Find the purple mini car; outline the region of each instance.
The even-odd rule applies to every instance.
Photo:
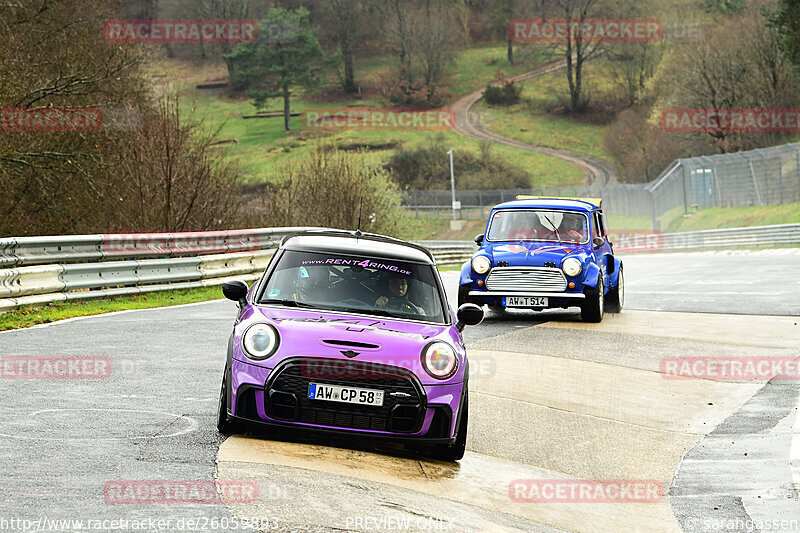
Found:
[[[308,430],[384,438],[432,447],[433,456],[447,460],[462,459],[466,444],[468,408],[468,363],[461,333],[465,325],[476,325],[483,319],[483,310],[474,304],[464,304],[455,316],[448,304],[433,256],[425,248],[388,237],[337,230],[299,233],[284,239],[261,280],[249,288],[242,280],[223,284],[224,296],[239,303],[239,311],[228,346],[227,362],[220,395],[218,429],[223,435],[248,426],[304,428]]]

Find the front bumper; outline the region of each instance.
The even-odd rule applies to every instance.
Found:
[[[267,426],[298,429],[315,432],[435,444],[453,443],[464,389],[464,383],[441,385],[421,385],[409,371],[392,367],[394,373],[408,379],[405,389],[399,379],[389,383],[382,376],[371,377],[367,380],[344,380],[329,376],[310,377],[298,371],[298,365],[306,361],[323,361],[344,365],[355,365],[359,363],[337,359],[293,358],[281,362],[274,370],[232,359],[230,382],[232,386],[229,414],[233,420]],[[384,390],[386,399],[380,408],[307,399],[307,385],[310,381]],[[403,392],[398,396],[392,396],[390,392]]]
[[[580,306],[586,297],[582,292],[525,292],[503,291],[485,291],[473,290],[468,293],[471,300],[484,304],[496,307],[502,306],[502,299],[505,297],[548,297],[548,308],[568,307],[575,306]]]

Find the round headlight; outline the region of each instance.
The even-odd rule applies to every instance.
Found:
[[[491,262],[487,256],[480,255],[473,258],[472,263],[472,267],[475,272],[479,274],[485,274],[489,270],[491,266]]]
[[[249,327],[244,334],[242,344],[246,355],[250,358],[256,360],[262,360],[267,358],[274,354],[277,349],[279,342],[279,337],[275,328],[268,324],[264,323],[256,323]]]
[[[428,374],[437,379],[446,379],[450,377],[455,373],[457,366],[457,361],[455,351],[449,344],[442,342],[434,342],[425,347],[422,353],[422,364]]]
[[[572,257],[565,260],[562,265],[562,268],[565,274],[570,277],[576,277],[581,273],[582,269],[582,265],[581,261],[576,258]]]

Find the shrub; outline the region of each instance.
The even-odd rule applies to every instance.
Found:
[[[408,148],[403,147],[397,150],[387,163],[385,168],[402,189],[450,189],[450,173],[448,148],[440,136],[431,140],[429,144]],[[454,154],[454,164],[457,189],[478,189],[523,188],[530,187],[531,180],[526,171],[508,164],[502,160],[493,156],[489,147],[484,145],[479,156],[465,150],[456,150]]]
[[[495,74],[496,83],[488,86],[483,93],[483,97],[488,104],[493,105],[501,105],[506,106],[520,103],[521,88],[515,85],[513,81],[506,78],[502,71],[497,70]]]
[[[402,216],[401,199],[396,185],[382,168],[369,165],[360,153],[345,152],[329,145],[321,145],[306,158],[290,166],[285,170],[279,183],[268,187],[258,206],[249,206],[250,215],[244,220],[248,226],[314,226],[356,230],[361,199],[363,203],[361,231],[393,235],[398,233]]]
[[[521,89],[512,82],[507,85],[501,86],[490,85],[483,91],[483,97],[488,104],[493,105],[500,105],[507,106],[519,103],[520,99]]]

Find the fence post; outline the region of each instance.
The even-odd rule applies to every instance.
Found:
[[[683,197],[685,210],[685,214],[688,214],[688,209],[687,186],[687,181],[688,177],[687,172],[687,167],[681,161],[681,164],[683,171],[682,173],[683,177],[682,183],[683,187]]]
[[[769,183],[770,181],[768,165],[768,161],[762,152],[758,149],[757,153],[761,157],[764,171],[764,180],[765,184],[764,201],[765,205],[770,205],[770,193],[769,195],[770,187]]]
[[[479,188],[478,192],[480,211],[480,217],[484,219],[484,208],[482,198],[482,192]]]
[[[414,196],[415,214],[415,218],[419,218],[419,209],[418,190],[414,188]]]
[[[798,175],[798,201],[800,201],[800,147],[796,146],[794,148],[795,152],[796,164],[796,168]]]
[[[657,216],[657,211],[655,193],[651,190],[646,191],[649,193],[652,209],[652,213],[653,231],[660,231],[659,222]]]
[[[762,205],[762,201],[761,196],[759,191],[755,174],[754,167],[752,161],[749,157],[742,155],[747,159],[749,166],[752,181],[757,200],[759,205]]]

